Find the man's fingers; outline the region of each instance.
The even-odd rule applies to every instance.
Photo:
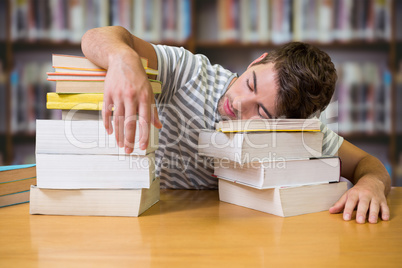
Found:
[[[369,216],[368,221],[371,223],[377,223],[378,219],[379,212],[380,208],[380,204],[377,202],[373,200],[372,200],[370,204]]]
[[[139,137],[140,149],[144,150],[147,148],[148,144],[149,135],[150,123],[150,110],[148,106],[143,104],[139,106],[139,115],[138,119],[139,123],[140,133]]]
[[[115,104],[114,111],[114,119],[115,135],[117,143],[120,148],[124,146],[124,107],[123,103],[118,103],[120,104]]]
[[[134,147],[135,141],[135,137],[137,121],[136,109],[137,108],[132,105],[126,105],[125,110],[125,115],[126,115],[124,123],[125,138],[124,140],[125,152],[128,154],[132,153]]]
[[[367,212],[369,208],[370,203],[370,199],[368,198],[360,198],[357,209],[356,217],[356,221],[359,223],[365,223],[366,218],[367,216]]]
[[[348,194],[344,210],[343,215],[343,219],[347,221],[351,220],[352,214],[357,204],[358,200],[358,196],[352,194]]]
[[[385,201],[380,204],[381,214],[381,216],[382,220],[387,221],[388,221],[390,217],[390,213],[389,208],[386,201]]]
[[[151,105],[152,109],[151,117],[151,121],[154,126],[159,129],[162,128],[162,124],[159,119],[157,107],[155,103],[154,97],[153,99],[152,97],[152,101]]]
[[[113,133],[113,127],[111,122],[112,108],[112,103],[110,98],[107,98],[105,97],[102,109],[102,115],[104,126],[107,131],[107,132],[109,135]]]
[[[341,198],[329,209],[329,212],[335,214],[335,213],[339,213],[343,211],[347,198],[347,193],[344,193]]]

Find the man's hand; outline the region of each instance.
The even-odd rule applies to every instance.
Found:
[[[367,175],[359,179],[355,186],[346,192],[329,210],[330,213],[339,213],[343,211],[343,219],[347,221],[351,220],[352,213],[357,206],[356,221],[364,224],[368,213],[368,221],[371,223],[377,223],[379,212],[381,215],[381,219],[385,221],[389,220],[390,214],[385,195],[385,187],[383,183],[376,178]]]
[[[104,125],[109,134],[113,134],[113,129],[111,121],[111,115],[113,110],[115,129],[115,135],[119,147],[125,146],[125,152],[129,154],[133,151],[137,121],[139,121],[140,130],[139,141],[141,149],[147,149],[150,123],[154,124],[156,128],[161,128],[162,124],[159,120],[152,90],[150,83],[141,62],[140,56],[146,57],[151,68],[157,67],[157,59],[156,54],[151,44],[134,36],[124,28],[120,26],[107,26],[88,30],[83,36],[81,42],[81,48],[85,56],[100,67],[107,69],[104,92],[104,100],[102,114]]]
[[[138,119],[140,128],[139,143],[141,149],[146,149],[148,145],[149,130],[151,122],[156,128],[161,128],[162,124],[159,120],[152,89],[139,57],[133,50],[114,55],[109,58],[109,66],[105,80],[104,99],[102,114],[104,125],[109,135],[113,133],[113,128],[111,120],[112,109],[114,109],[113,113],[115,130],[115,136],[119,147],[125,147],[125,153],[130,154],[133,150],[134,146],[137,121]],[[151,114],[151,108],[153,108],[153,112]]]

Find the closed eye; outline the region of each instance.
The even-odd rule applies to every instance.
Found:
[[[261,105],[257,105],[257,110],[258,116],[262,118],[263,119],[268,119],[260,113],[260,108],[261,108],[265,111],[263,106]],[[249,83],[249,79],[246,79],[246,82],[247,86],[252,93],[253,91],[255,95],[256,93],[256,91],[251,87]]]
[[[247,79],[246,82],[247,86],[251,92],[254,92],[254,89],[250,86],[249,81],[249,79]]]

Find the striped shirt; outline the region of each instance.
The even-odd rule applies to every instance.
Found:
[[[155,158],[157,167],[156,174],[161,180],[161,188],[186,189],[217,189],[217,178],[212,176],[213,172],[213,165],[212,158],[203,157],[198,154],[198,136],[201,129],[214,129],[216,123],[221,119],[217,109],[218,101],[226,91],[230,83],[237,75],[219,65],[212,65],[204,55],[195,55],[183,48],[160,45],[153,45],[157,55],[159,76],[156,78],[163,83],[161,94],[155,96],[158,114],[163,126],[159,133],[159,146]],[[322,124],[321,130],[324,134],[323,154],[335,154],[344,140]]]

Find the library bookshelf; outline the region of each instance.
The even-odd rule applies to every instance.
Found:
[[[368,21],[364,21],[365,15],[357,12],[356,17],[361,19],[349,22],[349,30],[340,31],[337,27],[342,23],[334,17],[339,16],[339,3],[348,1],[340,0],[321,1],[317,0],[294,1],[300,4],[316,3],[314,14],[325,14],[316,16],[316,25],[327,25],[316,30],[315,35],[297,26],[294,21],[303,22],[309,14],[304,14],[297,5],[285,6],[292,1],[272,0],[184,0],[172,1],[168,0],[156,1],[134,0],[108,1],[82,1],[81,6],[66,5],[67,1],[57,1],[67,6],[57,7],[52,5],[37,7],[37,13],[41,10],[62,8],[66,24],[70,13],[86,15],[65,27],[68,31],[61,31],[64,36],[52,36],[62,24],[51,17],[47,26],[45,22],[35,21],[37,25],[47,28],[47,32],[29,29],[32,25],[26,22],[27,29],[19,29],[15,27],[17,10],[25,8],[16,4],[30,1],[1,1],[0,9],[6,10],[0,29],[0,61],[2,65],[4,96],[0,105],[5,106],[5,119],[0,119],[0,134],[1,164],[15,164],[26,161],[17,155],[20,147],[28,147],[32,150],[35,138],[34,124],[25,123],[26,127],[15,127],[12,116],[15,110],[21,110],[15,96],[16,70],[29,66],[29,62],[35,62],[43,70],[49,65],[52,53],[67,53],[81,54],[79,41],[82,34],[89,28],[111,25],[120,25],[129,29],[134,34],[150,42],[184,47],[194,53],[201,53],[207,56],[210,60],[240,74],[249,63],[263,52],[276,48],[285,42],[300,40],[313,44],[328,52],[335,61],[341,57],[337,69],[345,72],[353,70],[362,75],[364,67],[376,71],[381,80],[368,83],[369,88],[375,83],[378,87],[370,90],[375,93],[382,89],[388,91],[381,100],[382,117],[376,117],[379,108],[372,109],[356,102],[342,103],[343,99],[352,98],[351,87],[336,90],[338,115],[329,121],[339,121],[336,130],[349,141],[375,148],[373,153],[384,162],[392,173],[394,186],[402,184],[402,115],[398,107],[398,100],[402,100],[402,83],[397,78],[402,71],[398,66],[402,58],[401,25],[399,17],[402,11],[402,5],[395,0],[379,1],[370,1],[386,3],[389,7],[383,7],[387,20],[382,32],[375,30]],[[370,101],[363,99],[368,105],[379,106],[377,99],[373,97]],[[361,13],[371,9],[362,5],[353,7]],[[325,24],[325,15],[331,14],[333,25]],[[42,118],[50,118],[58,116],[50,113],[42,113]],[[133,18],[140,16],[137,9],[140,5],[143,9],[141,20]],[[44,82],[42,90],[51,91],[52,87]],[[360,95],[366,84],[357,84]],[[151,19],[147,18],[148,14],[158,14]],[[286,22],[286,20],[293,21],[293,27]],[[354,63],[353,59],[354,55],[360,55]],[[326,6],[322,6],[321,2],[330,3]],[[305,25],[313,25],[310,17],[310,22]],[[365,124],[369,119],[374,122]],[[47,4],[52,1],[40,1]],[[363,32],[365,26],[370,29]],[[328,37],[328,31],[334,35]],[[357,106],[357,112],[351,108]],[[177,28],[171,29],[172,24]]]

